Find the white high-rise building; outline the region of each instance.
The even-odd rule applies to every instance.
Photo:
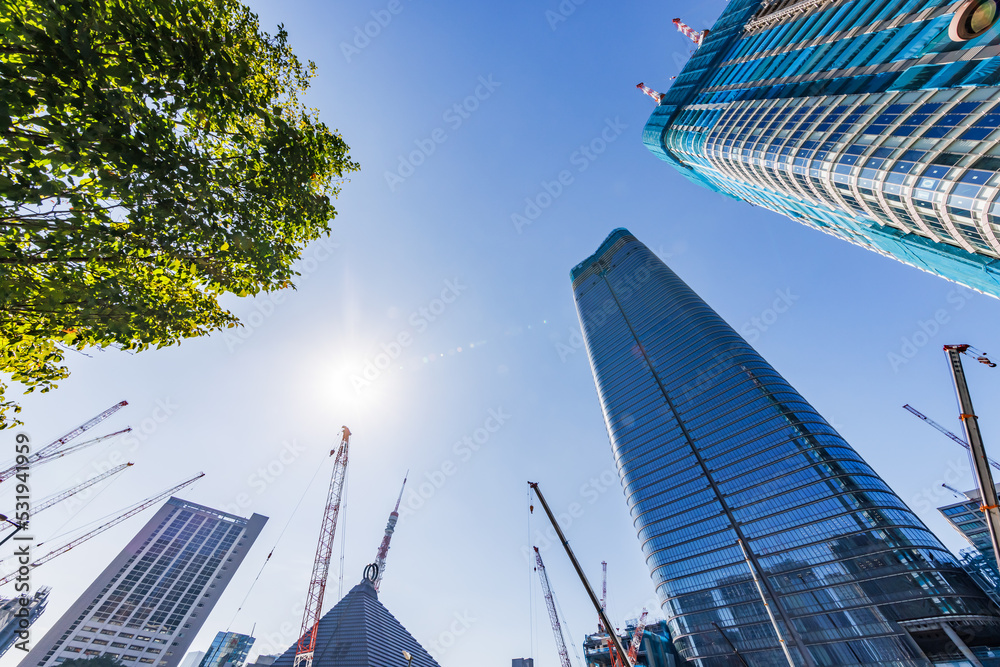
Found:
[[[20,663],[25,667],[52,667],[72,658],[106,656],[120,661],[127,667],[177,667],[191,643],[268,519],[257,514],[247,519],[171,497]]]
[[[204,657],[206,653],[205,651],[191,651],[186,654],[180,664],[180,667],[198,667],[201,661]]]

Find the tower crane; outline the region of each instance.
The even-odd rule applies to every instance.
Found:
[[[558,617],[551,588],[547,575],[538,547],[533,547],[535,552],[536,570],[538,572],[552,628],[560,658],[561,667],[572,667],[568,654],[562,630],[561,624]]]
[[[69,451],[59,449],[81,434],[105,420],[123,407],[129,404],[123,400],[109,408],[95,417],[79,426],[65,435],[49,444],[28,457],[28,465],[34,464],[62,456]],[[16,464],[0,472],[0,482],[12,477],[17,471]],[[72,449],[80,449],[79,444]],[[111,435],[118,435],[123,431]],[[80,444],[94,444],[94,442]]]
[[[123,471],[135,464],[128,462],[117,466],[103,473],[70,488],[44,499],[32,507],[31,512],[33,516],[74,495],[81,491]]]
[[[376,559],[375,564],[377,568],[376,578],[372,585],[378,592],[385,568],[387,553],[389,549],[391,539],[399,516],[398,512],[406,482],[408,478],[408,472],[404,479],[402,487],[394,509],[390,514],[386,527],[384,536],[379,548]]]
[[[902,407],[933,427],[950,439],[958,444],[968,451],[971,451],[968,443],[958,436],[923,414],[908,404]],[[991,458],[987,457],[990,466],[996,469],[1000,470],[1000,464]]]
[[[705,37],[709,34],[710,30],[696,31],[686,24],[679,18],[674,18],[672,22],[680,32],[690,39],[694,43],[696,47],[701,47]]]
[[[199,474],[156,495],[142,501],[119,513],[113,518],[81,536],[70,541],[29,564],[32,569],[41,565],[108,530],[170,495],[194,482],[204,476],[204,472]],[[18,575],[18,570],[16,570],[0,579],[0,586],[14,580]],[[38,543],[39,547],[44,543]]]
[[[293,665],[295,667],[312,667],[313,658],[315,653],[318,628],[330,565],[335,532],[341,504],[343,487],[348,463],[348,451],[351,432],[345,425],[342,429],[342,438],[338,450],[331,449],[330,456],[336,456],[330,485],[304,608],[302,626]]]

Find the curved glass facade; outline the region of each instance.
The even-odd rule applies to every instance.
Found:
[[[960,3],[949,0],[906,0],[790,1],[733,0],[649,119],[643,137],[650,150],[703,186],[775,211],[849,241],[994,296],[1000,296],[1000,52],[1000,32],[995,26],[973,40],[957,41],[948,33]]]
[[[758,576],[784,635],[801,665],[928,665],[928,651],[951,655],[958,649],[928,640],[927,629],[942,620],[964,630],[971,644],[999,643],[998,611],[952,556],[866,462],[766,361],[645,246],[621,228],[572,272],[576,303],[610,439],[637,534],[679,655],[702,667],[735,664],[733,645],[752,666],[787,665],[751,574]],[[906,622],[921,618],[924,635],[906,630]],[[739,540],[750,553],[745,560]]]

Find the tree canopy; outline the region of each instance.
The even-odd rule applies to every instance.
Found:
[[[89,658],[78,658],[67,660],[62,663],[65,667],[122,667],[123,663],[110,657],[101,656]]]
[[[346,175],[357,168],[340,133],[331,130],[301,100],[316,67],[295,57],[281,25],[274,36],[261,31],[257,16],[236,0],[0,0],[0,371],[29,390],[48,390],[69,373],[63,361],[66,350],[111,346],[135,351],[168,345],[239,322],[217,302],[221,294],[251,295],[292,286],[294,263],[308,242],[328,233],[336,212],[332,203]],[[20,406],[3,396],[5,386],[0,382],[0,428],[11,425]]]

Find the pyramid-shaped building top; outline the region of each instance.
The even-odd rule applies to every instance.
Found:
[[[441,667],[381,603],[372,584],[366,579],[355,587],[320,619],[312,667],[408,667],[402,653],[406,649],[412,656],[412,667]],[[292,644],[274,663],[272,667],[293,667],[296,645]]]

